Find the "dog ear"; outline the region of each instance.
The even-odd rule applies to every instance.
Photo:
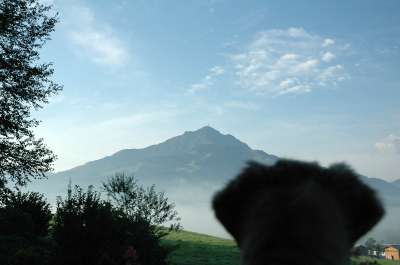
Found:
[[[240,237],[239,232],[241,228],[241,219],[240,215],[238,211],[238,202],[236,198],[236,191],[232,188],[228,190],[226,189],[217,193],[214,197],[212,205],[215,213],[216,217],[225,228],[234,238],[238,242],[240,241]]]
[[[379,222],[384,215],[385,212],[382,204],[375,191],[361,181],[356,173],[353,172],[352,169],[345,164],[334,164],[327,170],[329,177],[324,180],[328,181],[324,184],[334,195],[337,198],[347,220],[347,226],[346,228],[350,236],[350,239],[353,244]]]
[[[217,192],[213,199],[212,205],[215,213],[216,217],[229,233],[235,238],[236,242],[240,243],[240,239],[242,224],[244,221],[244,216],[242,212],[242,209],[244,202],[239,199],[245,200],[241,194],[240,186],[237,180],[235,180],[230,182],[226,188],[221,191]]]
[[[246,209],[251,208],[251,199],[254,195],[254,191],[258,189],[256,184],[263,175],[268,167],[254,162],[249,162],[247,167],[234,179],[228,183],[228,185],[214,196],[212,204],[215,214],[217,218],[225,228],[235,239],[240,246],[242,231],[246,216]]]

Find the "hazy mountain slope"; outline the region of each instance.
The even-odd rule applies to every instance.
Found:
[[[400,179],[393,181],[392,184],[400,188]]]
[[[369,185],[379,192],[380,196],[384,199],[386,203],[391,205],[394,206],[400,206],[400,187],[395,185],[394,183],[388,182],[384,180],[376,178],[372,178],[365,177],[361,178]]]
[[[62,182],[65,183],[71,178],[73,183],[86,184],[95,184],[102,180],[107,176],[119,171],[131,172],[140,179],[141,183],[150,184],[155,183],[159,186],[165,188],[183,181],[198,182],[202,183],[213,182],[222,182],[230,178],[234,175],[244,166],[246,161],[253,160],[265,163],[273,163],[277,158],[262,151],[252,150],[249,146],[230,135],[224,135],[210,127],[205,127],[193,132],[186,132],[182,135],[169,139],[164,142],[141,149],[128,149],[120,151],[110,156],[52,175],[50,179],[54,184]]]
[[[69,170],[51,175],[48,180],[36,182],[30,188],[43,192],[54,202],[57,195],[64,195],[70,178],[73,184],[78,184],[82,186],[94,185],[99,187],[106,178],[114,173],[123,171],[134,174],[143,185],[156,184],[158,189],[166,191],[168,196],[175,202],[187,229],[218,235],[225,235],[220,227],[213,218],[210,208],[210,201],[214,192],[222,187],[224,183],[235,176],[249,159],[268,164],[273,163],[279,158],[259,150],[253,150],[247,145],[231,135],[225,135],[208,126],[192,132],[187,132],[158,144],[141,149],[126,149],[98,160],[92,161]],[[383,224],[376,229],[375,234],[384,235],[392,240],[400,240],[400,230],[397,226],[400,215],[400,187],[380,179],[361,176],[364,182],[376,189],[384,200],[388,210],[388,214]],[[397,228],[397,232],[392,231]]]
[[[228,180],[235,176],[246,163],[247,161],[252,160],[270,164],[276,161],[277,157],[258,150],[253,150],[249,146],[230,135],[225,135],[208,126],[195,131],[185,133],[167,140],[159,144],[140,149],[130,149],[122,150],[110,156],[105,157],[68,170],[51,175],[48,180],[38,181],[32,184],[30,188],[46,193],[54,204],[56,196],[65,194],[69,179],[75,184],[83,186],[94,185],[99,187],[106,178],[116,172],[122,171],[132,173],[139,179],[140,183],[145,185],[156,184],[158,190],[164,190],[171,199],[176,203],[186,228],[191,230],[222,235],[226,235],[214,219],[210,209],[210,201],[215,191],[220,188]]]
[[[384,180],[376,178],[372,178],[362,177],[365,182],[376,190],[384,202],[386,210],[386,214],[382,221],[378,225],[367,237],[369,236],[384,240],[387,242],[400,242],[400,187],[393,184]]]

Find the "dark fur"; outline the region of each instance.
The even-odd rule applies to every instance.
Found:
[[[217,218],[232,235],[239,245],[241,251],[242,265],[280,264],[293,265],[298,264],[311,265],[318,264],[343,265],[348,262],[350,249],[357,240],[374,226],[384,216],[384,210],[381,203],[373,190],[359,180],[356,174],[346,164],[336,164],[326,168],[321,167],[316,163],[310,163],[287,160],[280,160],[273,166],[267,166],[252,162],[238,177],[229,183],[225,189],[217,193],[213,201],[213,206]]]

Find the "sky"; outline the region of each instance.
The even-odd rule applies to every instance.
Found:
[[[400,145],[400,15],[400,0],[354,0],[327,1],[249,0],[244,1],[212,0],[184,1],[122,0],[42,0],[55,6],[53,10],[59,12],[59,22],[52,37],[41,52],[42,60],[54,62],[54,79],[64,86],[64,90],[34,115],[43,121],[36,132],[58,156],[55,171],[65,170],[89,161],[109,155],[126,148],[140,148],[161,142],[171,137],[209,125],[222,132],[231,134],[255,148],[282,157],[319,161],[323,165],[345,161],[362,174],[389,180],[399,179]]]

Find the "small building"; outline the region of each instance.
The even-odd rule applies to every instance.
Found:
[[[385,247],[385,258],[391,260],[400,260],[400,244],[392,244]]]
[[[385,259],[385,252],[378,250],[367,250],[367,256],[378,259]]]

